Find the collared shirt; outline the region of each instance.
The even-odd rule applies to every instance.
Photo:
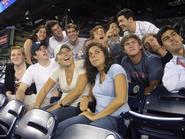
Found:
[[[185,57],[174,55],[173,54],[173,58],[165,65],[164,74],[162,80],[163,84],[166,88],[169,91],[173,93],[176,93],[181,89],[185,88]],[[184,47],[185,49],[185,44]]]

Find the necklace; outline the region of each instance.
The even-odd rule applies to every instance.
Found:
[[[65,71],[66,76],[67,84],[70,85],[73,77],[73,72],[67,71]]]

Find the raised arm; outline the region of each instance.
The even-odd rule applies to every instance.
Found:
[[[31,52],[32,44],[32,40],[31,39],[27,39],[25,42],[23,47],[24,47],[25,52],[26,60],[28,64],[32,64],[31,57]]]

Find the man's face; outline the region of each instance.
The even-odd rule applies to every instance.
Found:
[[[126,19],[125,16],[122,15],[117,18],[119,26],[120,26],[123,31],[128,31],[129,21],[129,19]]]
[[[63,31],[61,27],[57,24],[56,24],[51,28],[52,34],[56,37],[63,37],[63,32],[62,34]]]
[[[35,52],[35,56],[34,56],[38,61],[45,60],[49,59],[48,52],[47,48],[44,46],[40,46],[40,48],[36,51]]]
[[[135,56],[141,52],[141,50],[142,46],[139,44],[137,40],[133,38],[130,38],[125,42],[123,47],[125,47],[123,49],[124,51],[127,55],[132,57]]]
[[[161,38],[163,46],[170,52],[173,53],[181,49],[183,45],[183,41],[182,37],[173,30],[168,30],[162,34]]]
[[[100,43],[104,43],[106,41],[106,37],[105,32],[102,28],[99,28],[93,32],[94,37],[94,41]]]
[[[69,38],[70,42],[76,42],[76,41],[78,38],[79,32],[77,31],[73,28],[70,28],[66,30],[68,38]]]
[[[156,38],[153,36],[150,36],[146,37],[144,41],[144,45],[147,50],[151,52],[157,52],[157,49],[158,51],[160,47],[161,47],[158,42]]]

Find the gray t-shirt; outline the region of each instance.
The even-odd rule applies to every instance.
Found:
[[[129,80],[134,83],[136,83],[143,84],[145,88],[146,87],[148,86],[150,81],[157,80],[161,80],[163,75],[163,65],[161,60],[160,57],[157,56],[149,53],[143,52],[142,54],[142,58],[139,64],[133,64],[129,58],[127,56],[122,59],[121,65],[123,66],[127,73],[128,79]]]
[[[101,111],[111,103],[115,98],[115,91],[114,80],[115,76],[119,74],[123,74],[127,78],[125,70],[119,65],[117,64],[113,64],[110,68],[107,73],[106,78],[103,82],[103,83],[100,84],[100,77],[99,72],[96,76],[95,84],[92,91],[94,96],[96,100],[96,113],[100,112]],[[113,113],[112,112],[111,116],[119,116],[123,111],[123,113],[128,111],[130,109],[127,103],[123,105],[117,110]],[[127,85],[128,87],[128,82]]]
[[[66,44],[70,46],[73,52],[75,62],[77,60],[84,59],[85,58],[85,54],[84,45],[86,38],[78,38],[79,40],[78,44],[74,45],[71,44],[70,41],[67,41]]]

